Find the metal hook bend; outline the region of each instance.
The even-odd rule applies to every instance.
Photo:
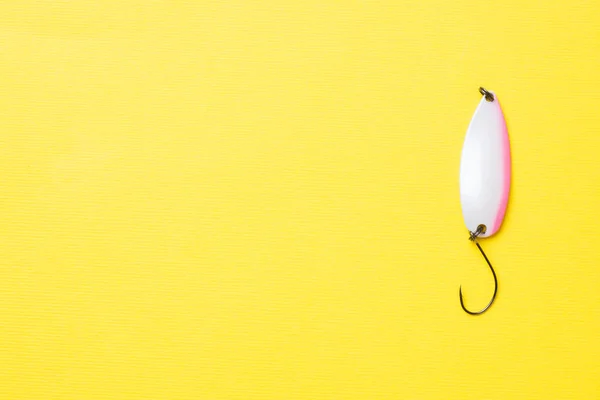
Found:
[[[460,302],[461,306],[465,312],[471,315],[479,315],[485,312],[491,306],[495,299],[497,291],[498,286],[497,277],[491,263],[490,262],[483,250],[479,244],[476,239],[479,234],[484,233],[486,228],[484,225],[480,225],[475,232],[470,232],[470,237],[469,239],[475,243],[490,268],[494,279],[494,290],[493,295],[489,303],[482,310],[475,312],[468,310],[465,306],[463,300],[462,289],[462,285],[459,289],[459,294]]]

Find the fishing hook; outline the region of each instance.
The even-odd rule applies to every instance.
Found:
[[[474,312],[467,309],[464,304],[463,300],[462,289],[462,285],[459,289],[459,295],[461,306],[465,312],[471,315],[479,315],[483,313],[491,306],[495,299],[497,291],[498,286],[497,279],[495,272],[489,260],[481,247],[477,241],[477,236],[478,236],[486,231],[486,225],[479,225],[475,232],[470,232],[469,240],[473,241],[483,256],[489,267],[492,273],[494,280],[494,290],[493,295],[489,303],[482,310]]]

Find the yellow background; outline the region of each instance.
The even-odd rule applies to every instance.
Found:
[[[596,1],[413,1],[14,1],[3,1],[0,10],[0,399],[588,399],[600,397],[600,294],[599,288],[600,146],[600,4]],[[507,217],[500,234],[481,243],[497,269],[500,287],[497,301],[486,315],[471,318],[458,307],[458,288],[462,283],[470,308],[483,307],[492,292],[491,275],[463,226],[458,190],[458,170],[465,131],[478,102],[480,84],[497,92],[505,112],[511,139],[514,175]]]

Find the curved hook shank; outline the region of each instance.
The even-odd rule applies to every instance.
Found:
[[[461,306],[465,312],[471,315],[478,315],[483,313],[491,306],[495,299],[497,291],[498,286],[497,279],[495,272],[489,260],[486,255],[477,241],[474,242],[483,256],[489,267],[493,275],[494,281],[494,290],[493,295],[489,303],[482,310],[474,312],[467,309],[463,302],[462,287],[459,288],[459,294],[460,302]]]

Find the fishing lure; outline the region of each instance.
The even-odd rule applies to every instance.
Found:
[[[471,311],[466,308],[463,301],[462,286],[459,290],[460,303],[464,311],[472,315],[478,315],[483,313],[491,306],[495,299],[498,286],[496,274],[489,260],[478,242],[477,238],[484,238],[492,236],[499,230],[504,218],[507,206],[510,188],[511,166],[510,146],[507,128],[502,110],[496,94],[483,88],[479,88],[482,97],[469,125],[463,145],[460,167],[460,195],[463,217],[470,234],[469,239],[474,242],[486,261],[493,275],[494,281],[494,292],[490,301],[485,308],[479,311]]]

